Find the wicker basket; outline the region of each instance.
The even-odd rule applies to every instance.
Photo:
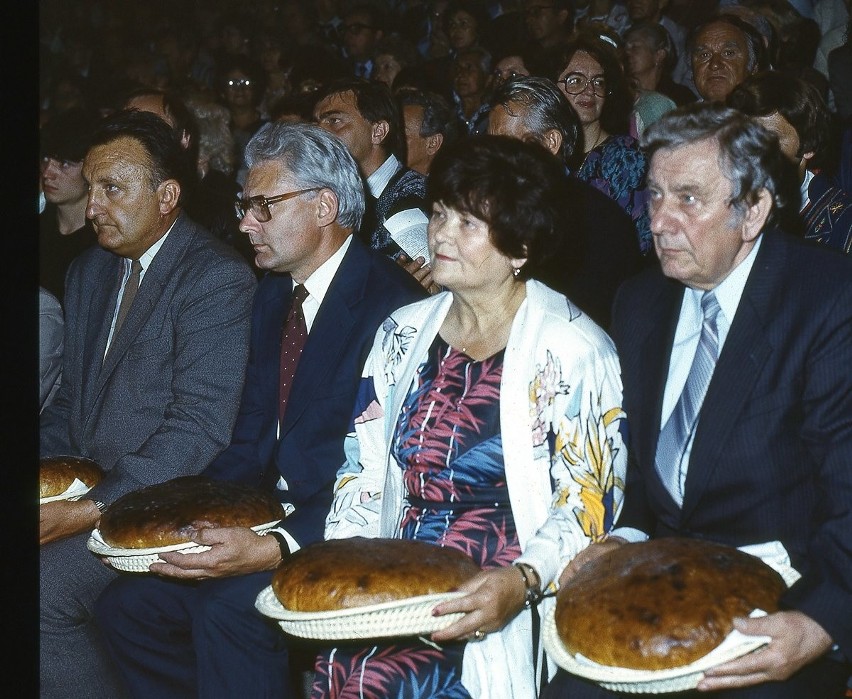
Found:
[[[641,694],[654,694],[684,691],[694,689],[702,677],[705,670],[744,655],[768,643],[771,638],[764,636],[746,636],[736,631],[732,632],[721,645],[705,656],[688,665],[672,669],[653,671],[603,666],[583,658],[578,658],[568,652],[558,635],[555,620],[555,606],[553,604],[543,620],[543,640],[545,649],[551,659],[568,672],[590,680],[612,691]]]
[[[445,628],[462,617],[465,613],[452,613],[437,617],[432,615],[432,610],[439,602],[463,595],[458,592],[443,593],[413,597],[408,599],[349,609],[317,612],[294,612],[283,607],[269,585],[258,595],[255,606],[263,614],[277,620],[284,631],[298,637],[320,640],[347,640],[415,636],[426,634]]]
[[[97,529],[92,532],[87,542],[88,549],[95,554],[104,558],[114,569],[126,572],[144,573],[149,572],[149,568],[152,563],[162,562],[158,554],[176,551],[184,554],[205,552],[211,547],[188,542],[166,546],[143,549],[120,549],[111,547],[103,541],[100,533]],[[280,520],[252,527],[253,531],[262,535],[278,524]]]

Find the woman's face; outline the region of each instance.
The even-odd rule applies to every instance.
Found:
[[[495,288],[512,277],[513,267],[520,267],[524,260],[513,260],[502,253],[492,244],[489,224],[471,214],[460,212],[437,201],[433,206],[428,229],[428,240],[433,278],[435,282],[455,292],[467,290],[479,291],[489,288]]]
[[[476,19],[466,11],[460,10],[449,18],[448,25],[448,34],[450,46],[453,50],[458,51],[469,47],[475,44],[477,39],[477,26]]]
[[[240,70],[235,69],[227,72],[224,78],[224,94],[226,103],[231,107],[245,107],[252,106],[254,102],[254,87],[249,76]]]
[[[605,103],[605,96],[600,96],[594,93],[592,81],[604,79],[603,67],[591,55],[584,51],[577,51],[559,76],[559,86],[577,113],[583,126],[587,126],[599,120]],[[572,74],[580,77],[587,83],[579,94],[570,94],[563,80]]]

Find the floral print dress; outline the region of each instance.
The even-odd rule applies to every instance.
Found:
[[[437,336],[424,363],[420,366],[397,423],[393,453],[403,473],[408,505],[401,524],[400,538],[420,540],[465,551],[484,569],[510,565],[521,553],[506,486],[499,416],[499,402],[504,350],[480,362],[472,359]],[[387,645],[338,647],[318,656],[312,699],[323,697],[346,698],[387,697],[421,699],[428,697],[460,698],[470,697],[460,680],[464,641],[439,647],[420,639],[406,639]]]

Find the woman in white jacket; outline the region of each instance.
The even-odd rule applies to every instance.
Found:
[[[447,291],[394,312],[378,331],[362,377],[362,388],[326,528],[326,539],[357,536],[419,539],[466,551],[484,570],[462,588],[466,595],[437,605],[434,614],[465,612],[462,618],[426,641],[413,638],[370,648],[341,646],[319,656],[312,696],[530,697],[556,668],[543,662],[535,615],[554,600],[541,595],[554,591],[560,572],[582,548],[606,535],[620,508],[626,459],[619,364],[611,339],[565,297],[528,277],[554,244],[560,226],[571,224],[561,184],[564,172],[555,158],[538,145],[504,137],[488,136],[466,139],[440,151],[430,175],[428,196],[433,208],[428,233],[432,275]]]

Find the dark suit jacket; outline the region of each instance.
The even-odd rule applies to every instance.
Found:
[[[122,259],[96,245],[74,261],[69,269],[66,295],[65,344],[61,385],[53,403],[41,414],[40,447],[41,455],[72,454],[92,458],[108,471],[107,477],[90,492],[93,498],[109,503],[129,491],[178,476],[199,473],[228,442],[238,407],[248,354],[250,308],[257,281],[247,264],[232,250],[181,213],[144,276],[133,305],[104,362],[103,358],[123,272]]]
[[[617,203],[594,187],[572,175],[565,178],[565,194],[572,215],[564,230],[562,239],[553,254],[533,276],[566,296],[575,303],[603,328],[608,330],[612,305],[618,288],[626,279],[639,273],[645,266],[656,264],[656,256],[644,261],[640,251],[636,230],[631,218]]]
[[[345,462],[343,443],[352,415],[360,374],[378,327],[392,310],[425,296],[425,291],[408,273],[380,254],[367,249],[357,238],[353,238],[313,323],[294,378],[280,437],[276,438],[278,414],[279,357],[282,327],[291,304],[292,282],[290,275],[269,273],[260,282],[254,305],[251,348],[245,388],[230,446],[218,456],[205,473],[210,477],[262,485],[267,468],[285,478],[290,490],[276,492],[283,502],[294,504],[296,509],[283,524],[301,546],[322,539],[325,519],[331,505],[333,485],[338,468]]]
[[[821,249],[774,230],[766,232],[704,400],[690,458],[682,510],[675,505],[655,472],[654,459],[673,338],[684,288],[654,269],[626,283],[618,292],[612,330],[621,360],[631,451],[623,511],[617,525],[639,528],[653,536],[672,535],[701,538],[736,546],[780,540],[790,554],[792,565],[804,575],[786,594],[784,604],[804,612],[823,626],[849,658],[852,653],[852,368],[852,262],[837,252]]]

